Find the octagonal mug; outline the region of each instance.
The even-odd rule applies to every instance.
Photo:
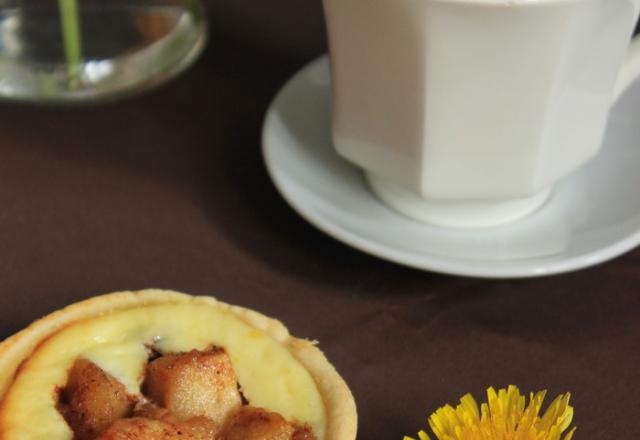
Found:
[[[519,219],[535,211],[549,198],[555,184],[594,157],[600,149],[612,103],[640,72],[640,42],[629,43],[640,11],[640,0],[324,0],[330,50],[333,94],[333,142],[339,154],[364,169],[373,192],[390,207],[416,220],[452,227],[494,226]]]

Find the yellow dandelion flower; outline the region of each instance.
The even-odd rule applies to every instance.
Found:
[[[568,429],[573,417],[573,407],[569,405],[570,394],[559,395],[541,416],[540,412],[546,391],[530,393],[528,405],[516,386],[512,385],[505,389],[496,390],[492,387],[487,390],[487,402],[479,406],[473,396],[468,394],[461,398],[456,408],[446,405],[430,416],[428,422],[437,439],[442,440],[560,440],[563,432]],[[425,431],[419,431],[418,436],[419,440],[430,440]],[[575,431],[574,427],[564,436],[563,440],[571,440]],[[403,440],[416,440],[411,437],[405,436]]]

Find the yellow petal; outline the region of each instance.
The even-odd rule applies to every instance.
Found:
[[[577,428],[575,427],[568,432],[564,438],[564,440],[571,440],[573,436],[573,435]]]

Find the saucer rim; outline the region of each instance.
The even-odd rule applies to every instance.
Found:
[[[403,251],[362,237],[327,220],[322,216],[315,215],[312,210],[306,207],[304,201],[299,201],[283,181],[271,152],[273,148],[267,138],[272,126],[268,123],[273,119],[277,105],[294,82],[306,72],[313,70],[318,64],[329,63],[328,56],[325,54],[309,62],[293,74],[278,91],[270,103],[264,117],[261,135],[261,150],[266,169],[277,190],[291,208],[306,221],[330,237],[374,257],[415,269],[451,275],[480,278],[500,279],[531,278],[556,275],[588,268],[605,262],[631,251],[640,244],[640,230],[598,249],[565,259],[558,259],[558,254],[548,257],[538,257],[536,264],[525,264],[533,258],[503,260],[514,265],[501,267],[495,260],[490,260],[441,257],[432,254]],[[550,261],[543,262],[544,258]],[[376,199],[377,203],[383,203]]]

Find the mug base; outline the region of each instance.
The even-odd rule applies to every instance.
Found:
[[[552,192],[551,188],[526,198],[491,201],[428,201],[421,198],[414,193],[398,185],[382,179],[367,172],[366,177],[371,189],[376,196],[387,205],[398,212],[417,221],[446,227],[463,228],[479,228],[503,225],[523,218],[533,213],[548,200]]]

